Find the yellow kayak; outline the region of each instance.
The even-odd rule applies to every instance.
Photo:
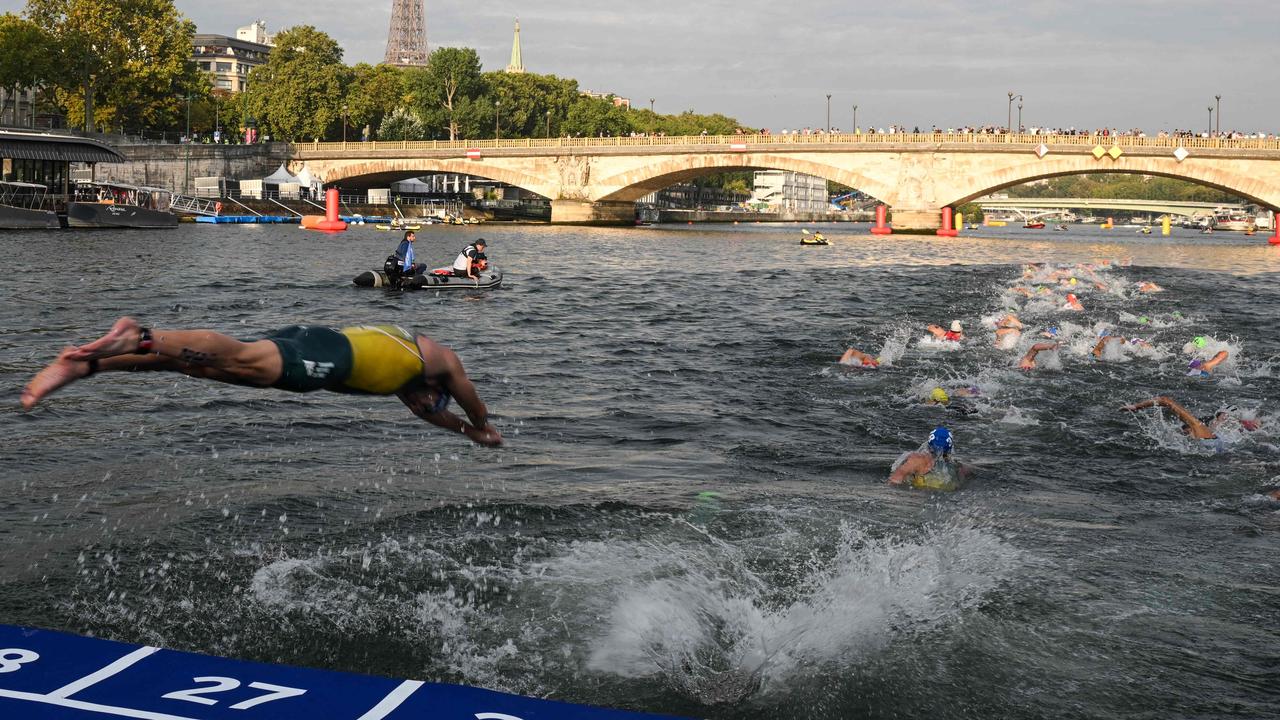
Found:
[[[396,225],[376,224],[375,227],[378,230],[388,231],[393,230],[409,230],[416,231],[421,229],[421,225],[417,224],[405,225]]]

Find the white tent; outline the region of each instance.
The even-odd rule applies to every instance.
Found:
[[[392,183],[392,189],[393,193],[402,194],[427,194],[432,192],[432,186],[415,177],[405,180]]]
[[[288,172],[286,167],[283,163],[275,172],[263,179],[264,184],[280,185],[290,183],[299,183],[299,179],[295,176]]]
[[[305,165],[295,178],[301,187],[309,189],[313,197],[318,197],[321,193],[322,187],[322,183],[313,177]]]

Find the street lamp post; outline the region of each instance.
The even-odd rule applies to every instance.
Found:
[[[1024,98],[1021,94],[1016,94],[1012,91],[1008,91],[1008,115],[1006,128],[1008,132],[1012,132],[1012,111],[1013,101],[1016,99],[1020,101]]]
[[[827,109],[826,130],[829,134],[831,130],[831,122],[830,117],[831,113],[830,109],[831,105],[831,100],[832,96],[829,92],[827,95],[826,93],[827,105]]]
[[[1020,134],[1023,130],[1022,115],[1023,103],[1020,99],[1018,106],[1018,123],[1017,127]]]
[[[650,97],[649,101],[651,106],[651,113],[655,112],[654,111],[654,108],[655,98]]]
[[[499,139],[500,135],[499,126],[499,116],[501,101],[497,100],[495,103],[495,140]]]
[[[348,105],[344,104],[342,107],[343,114],[342,123],[342,140],[344,147],[347,140],[347,127],[348,109]]]
[[[190,146],[192,142],[191,133],[191,95],[187,94],[185,98],[186,102],[186,141],[187,145],[185,154],[184,171],[184,178],[183,195],[187,194],[189,187],[190,165]]]
[[[1215,112],[1216,116],[1214,134],[1216,135],[1220,135],[1221,116],[1220,111],[1220,107],[1221,95],[1215,95]]]
[[[1208,134],[1212,135],[1214,128],[1213,122],[1214,112],[1214,107],[1210,105],[1207,109],[1209,116],[1209,121],[1207,131]]]
[[[858,133],[857,115],[858,105],[854,104],[852,107],[853,113],[852,118],[853,122],[850,131],[852,133]]]
[[[546,136],[548,140],[550,137],[551,110],[546,110]]]

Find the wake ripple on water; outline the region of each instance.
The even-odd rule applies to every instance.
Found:
[[[608,578],[617,589],[604,632],[593,641],[589,668],[631,677],[661,675],[674,688],[705,703],[739,702],[752,694],[785,685],[794,675],[824,666],[832,670],[855,663],[905,635],[928,632],[957,618],[1015,575],[1023,555],[990,532],[963,520],[926,528],[916,537],[874,537],[851,523],[840,523],[834,555],[826,559],[811,554],[786,570],[793,579],[782,588],[753,568],[746,549],[714,539],[702,547],[656,543],[625,548],[581,547],[553,562],[551,573],[564,566],[580,573],[585,566],[627,567],[627,576]],[[616,565],[619,550],[628,557],[626,565]]]

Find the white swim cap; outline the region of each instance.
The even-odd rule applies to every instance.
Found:
[[[951,323],[950,330],[953,332],[962,332],[962,328],[961,324],[957,319]]]

